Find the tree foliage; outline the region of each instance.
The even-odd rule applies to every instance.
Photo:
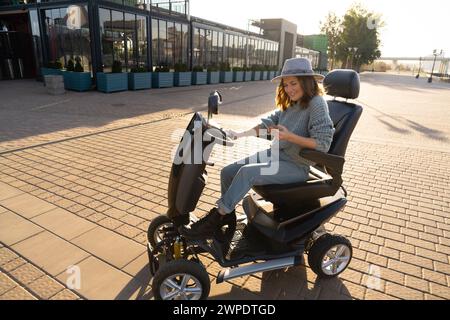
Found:
[[[360,5],[356,4],[351,7],[341,20],[334,13],[330,13],[327,17],[326,21],[322,24],[322,32],[328,35],[329,47],[329,55],[332,60],[337,59],[341,61],[343,69],[351,67],[358,72],[362,64],[369,64],[381,56],[380,45],[379,30],[384,24],[381,22],[380,15],[368,11]]]

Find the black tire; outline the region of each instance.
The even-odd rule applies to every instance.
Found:
[[[165,215],[161,215],[152,220],[148,228],[147,235],[148,242],[151,244],[152,248],[155,248],[158,242],[157,237],[157,232],[159,228],[165,224],[169,224],[173,226],[173,224],[171,220],[166,216]]]
[[[175,276],[179,274],[189,275],[191,278],[191,280],[196,280],[201,286],[201,293],[198,300],[203,300],[207,299],[210,291],[210,280],[208,274],[203,266],[198,263],[192,261],[186,260],[172,260],[160,268],[153,278],[152,287],[153,294],[156,300],[163,300],[163,297],[161,295],[161,290],[165,280],[171,277]]]
[[[309,265],[314,272],[320,278],[324,278],[324,279],[336,277],[346,269],[350,263],[352,258],[352,246],[349,240],[342,236],[338,235],[325,234],[314,242],[308,254],[308,261]],[[329,250],[338,245],[343,245],[348,248],[349,258],[346,262],[342,269],[335,272],[332,270],[327,273],[323,270],[322,266],[322,262]]]

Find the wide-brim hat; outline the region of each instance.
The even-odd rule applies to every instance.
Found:
[[[271,81],[274,82],[280,81],[283,77],[288,77],[293,76],[297,77],[306,76],[311,76],[315,78],[319,82],[323,81],[324,76],[313,71],[312,66],[310,60],[303,58],[292,58],[285,61],[282,71],[280,75],[272,79]]]

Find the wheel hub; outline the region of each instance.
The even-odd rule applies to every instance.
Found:
[[[324,273],[328,275],[335,275],[339,273],[346,268],[350,260],[350,248],[345,245],[338,245],[331,248],[325,255],[322,261],[321,267]]]
[[[202,288],[201,284],[199,280],[193,276],[188,274],[177,274],[169,277],[164,280],[160,287],[160,294],[163,300],[200,300],[202,293]]]

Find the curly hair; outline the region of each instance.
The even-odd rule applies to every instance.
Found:
[[[303,95],[300,101],[300,106],[305,109],[308,107],[309,103],[315,96],[319,95],[321,96],[325,94],[325,91],[321,83],[320,85],[313,76],[302,76],[297,78],[303,91]],[[277,88],[275,102],[277,107],[284,111],[290,107],[293,103],[290,98],[288,94],[285,92],[284,87],[283,78]]]

